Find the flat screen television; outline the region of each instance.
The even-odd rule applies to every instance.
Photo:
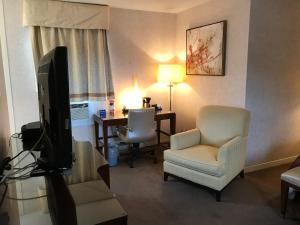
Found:
[[[63,47],[57,47],[44,56],[40,61],[37,76],[38,89],[39,111],[41,127],[43,134],[43,138],[44,148],[41,153],[41,157],[39,161],[46,170],[60,170],[72,168],[72,139],[70,113],[69,86],[68,69],[67,48],[62,46]]]

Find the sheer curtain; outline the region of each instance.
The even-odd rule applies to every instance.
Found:
[[[76,29],[33,26],[34,27],[30,27],[35,63],[37,64],[41,57],[57,46],[67,46],[68,50],[69,74],[70,97],[72,101],[97,100],[98,101],[104,100],[108,97],[113,97],[114,93],[113,88],[106,33],[106,30],[90,29]]]

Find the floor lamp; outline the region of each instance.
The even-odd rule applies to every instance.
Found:
[[[168,85],[169,87],[169,111],[173,110],[172,109],[172,101],[171,96],[172,92],[172,88],[174,85],[185,81],[185,76],[184,71],[182,65],[178,64],[160,64],[158,68],[158,72],[157,81],[160,83],[164,83]]]

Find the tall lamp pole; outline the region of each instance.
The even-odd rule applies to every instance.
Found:
[[[170,81],[169,86],[169,111],[173,110],[172,109],[172,89],[173,85]]]
[[[167,84],[169,87],[169,109],[171,112],[172,108],[172,87],[176,84],[183,82],[185,78],[185,74],[183,72],[183,67],[179,64],[160,64],[158,69],[158,73],[157,80],[158,82]]]

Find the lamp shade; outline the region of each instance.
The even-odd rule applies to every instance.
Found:
[[[174,84],[183,82],[185,79],[185,75],[183,67],[179,64],[160,64],[158,68],[158,72],[157,81],[161,83],[163,83]]]

